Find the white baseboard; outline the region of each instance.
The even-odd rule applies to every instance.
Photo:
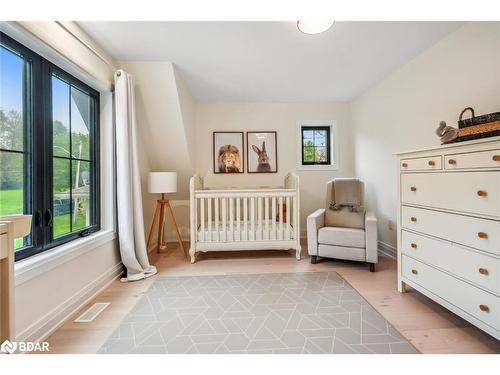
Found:
[[[393,259],[397,259],[397,249],[394,247],[393,246],[381,241],[378,241],[378,244],[379,252],[384,255]]]
[[[123,273],[123,265],[120,263],[105,272],[98,278],[77,292],[69,298],[22,332],[15,336],[17,341],[25,341],[36,342],[43,341],[47,338],[70,318],[76,311],[89,302]]]
[[[384,255],[393,259],[397,259],[397,249],[393,246],[381,241],[378,241],[378,245],[379,253]],[[189,232],[189,228],[185,227],[180,227],[181,237],[184,242],[189,242],[190,240]],[[177,238],[175,237],[173,233],[167,233],[165,237],[166,242],[177,242]],[[307,240],[307,233],[305,230],[301,230],[300,237],[301,240]],[[156,245],[154,242],[148,249],[148,253],[152,252],[152,251],[156,250]]]

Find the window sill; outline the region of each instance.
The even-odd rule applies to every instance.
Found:
[[[324,171],[337,170],[339,169],[337,165],[306,165],[298,164],[296,170],[299,171]]]
[[[78,239],[46,251],[15,263],[15,286],[21,285],[26,282],[46,272],[78,257],[117,238],[116,232],[112,230],[102,230],[94,234],[84,238]]]

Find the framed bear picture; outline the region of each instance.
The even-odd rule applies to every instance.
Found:
[[[277,173],[277,167],[278,163],[277,158],[277,131],[261,131],[259,132],[247,132],[247,167],[248,173]]]
[[[215,174],[223,174],[244,173],[244,132],[213,132],[213,166]]]

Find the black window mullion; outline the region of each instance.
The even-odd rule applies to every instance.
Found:
[[[43,111],[42,73],[41,58],[32,59],[32,76],[31,80],[32,86],[31,104],[33,119],[31,131],[32,131],[32,142],[31,146],[32,154],[31,158],[32,162],[32,183],[31,188],[32,192],[33,210],[35,214],[35,219],[41,220],[34,226],[33,235],[34,239],[33,254],[40,252],[44,245],[43,208],[43,195],[45,191],[43,184],[43,177],[45,172],[43,167],[44,153],[43,146],[45,136],[43,131],[44,125]]]
[[[53,116],[52,109],[52,78],[51,80],[52,71],[48,65],[43,63],[41,79],[43,83],[43,94],[41,98],[43,110],[43,132],[44,141],[40,148],[43,153],[42,162],[42,168],[44,172],[45,179],[43,184],[44,188],[44,192],[41,196],[43,206],[44,220],[44,248],[47,248],[53,240],[53,217],[51,225],[47,223],[48,215],[53,216],[53,206],[52,195],[53,187],[53,151],[52,147],[53,139],[52,130],[53,126],[52,121]]]
[[[72,91],[72,86],[70,83],[68,92],[69,98],[68,102],[69,108],[69,153],[70,157],[69,164],[69,175],[70,209],[70,220],[69,218],[70,226],[70,233],[74,232],[73,231],[73,212],[75,208],[74,203],[72,197],[73,186],[72,175],[73,158],[72,143],[72,109],[71,102],[72,94],[71,89]]]
[[[91,183],[93,188],[89,196],[91,206],[90,211],[91,215],[91,219],[99,228],[101,223],[100,206],[100,161],[100,138],[98,129],[100,129],[100,119],[99,115],[100,101],[100,97],[96,96],[90,103],[90,108],[92,120],[94,127],[88,131],[94,141],[89,143],[89,156],[92,160],[90,165],[91,169]]]
[[[37,211],[41,210],[41,199],[39,199],[40,184],[42,172],[39,169],[39,156],[37,146],[42,140],[37,129],[40,122],[40,107],[37,100],[40,93],[40,57],[2,34],[2,43],[8,42],[20,55],[24,59],[23,74],[23,152],[24,166],[23,170],[24,178],[24,212],[33,214],[34,219],[32,222],[31,243],[24,248],[16,251],[15,256],[16,260],[22,259],[39,252],[43,245],[42,241],[43,235],[41,226],[37,226],[35,220]]]

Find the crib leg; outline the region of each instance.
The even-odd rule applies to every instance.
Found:
[[[299,260],[301,259],[301,247],[300,242],[297,241],[296,254],[296,259]]]
[[[195,263],[195,250],[192,246],[189,251],[190,258],[190,262],[191,264]]]

